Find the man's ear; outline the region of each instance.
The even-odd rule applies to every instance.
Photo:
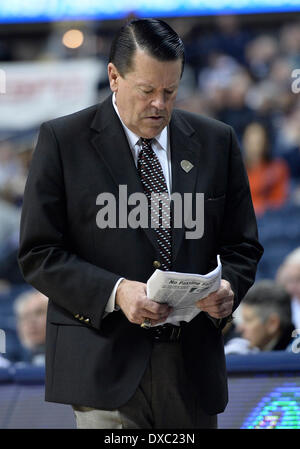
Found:
[[[111,90],[114,92],[117,92],[118,88],[118,80],[120,76],[120,75],[115,65],[111,62],[108,65],[107,70],[108,68],[108,76]]]

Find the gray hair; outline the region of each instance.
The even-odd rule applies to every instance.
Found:
[[[22,293],[15,299],[13,306],[14,311],[17,317],[19,317],[22,313],[27,302],[33,298],[31,297],[42,294],[38,291],[33,289],[30,290]],[[45,301],[49,298],[45,297]]]
[[[284,265],[289,264],[300,264],[300,247],[298,247],[286,256],[283,263]]]
[[[280,328],[284,329],[292,324],[291,307],[291,297],[287,291],[281,286],[277,285],[274,281],[268,280],[261,280],[253,285],[249,290],[242,302],[243,303],[256,308],[257,314],[264,323],[272,314],[277,314],[280,320]]]

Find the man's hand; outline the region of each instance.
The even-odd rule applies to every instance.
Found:
[[[159,304],[147,298],[146,289],[146,284],[135,281],[131,281],[124,279],[120,283],[117,289],[115,302],[122,310],[130,322],[141,325],[144,321],[145,318],[151,319],[151,325],[156,325],[165,321],[172,309],[166,304]]]
[[[232,313],[234,294],[228,281],[222,279],[221,282],[220,288],[216,291],[210,294],[206,297],[196,302],[196,306],[203,311],[208,313],[211,317],[219,319],[224,318],[228,316]]]

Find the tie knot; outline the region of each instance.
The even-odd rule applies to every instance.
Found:
[[[141,142],[143,147],[146,148],[151,148],[151,144],[153,140],[154,139],[141,138]]]

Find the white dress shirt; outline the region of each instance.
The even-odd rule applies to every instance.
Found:
[[[152,140],[152,148],[158,158],[161,165],[168,189],[169,195],[171,195],[171,159],[169,137],[169,131],[167,126]],[[135,164],[137,166],[138,157],[141,150],[140,136],[138,136],[129,129],[125,125],[120,116],[116,103],[115,98],[115,93],[112,97],[113,106],[121,122],[128,140],[129,146],[130,147]],[[117,289],[120,283],[124,278],[120,278],[116,283],[111,294],[106,306],[105,311],[107,314],[119,309],[115,305],[115,297]]]
[[[291,307],[292,321],[296,329],[300,329],[300,301],[298,298],[294,297],[291,302]]]

